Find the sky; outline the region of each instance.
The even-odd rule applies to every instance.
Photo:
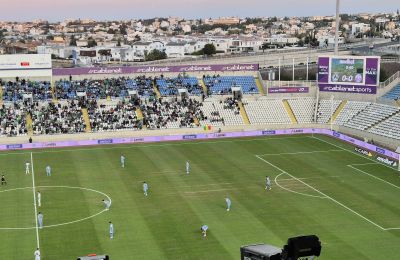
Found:
[[[90,18],[98,20],[116,20],[176,16],[186,18],[202,18],[228,16],[250,17],[267,16],[303,16],[334,15],[336,0],[215,0],[0,0],[1,11],[0,14],[0,21],[28,21],[36,19],[43,19],[51,21],[61,21],[67,18]],[[341,13],[353,13],[368,12],[372,13],[381,12],[393,12],[400,8],[400,0],[341,0]]]

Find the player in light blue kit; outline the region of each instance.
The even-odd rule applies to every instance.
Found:
[[[269,176],[266,176],[266,183],[265,190],[271,190],[271,182]]]
[[[186,163],[186,174],[189,174],[190,172],[190,165],[188,160]]]
[[[229,198],[225,198],[226,203],[227,207],[227,209],[225,210],[230,211],[231,205],[231,200]]]
[[[207,235],[208,226],[207,225],[203,225],[201,228],[202,233],[203,237],[206,237]]]
[[[121,167],[124,168],[125,168],[125,156],[122,154],[121,153],[120,159]]]
[[[104,204],[106,210],[109,210],[111,205],[111,201],[103,199],[102,201]]]
[[[145,196],[148,196],[148,184],[145,182],[143,182],[143,191]]]
[[[46,166],[46,174],[47,176],[51,176],[51,168],[48,164],[48,166]]]
[[[38,218],[38,222],[39,228],[43,228],[43,214],[40,212],[39,211],[37,218]]]
[[[113,239],[114,235],[114,227],[111,221],[109,223],[109,227],[110,239]]]

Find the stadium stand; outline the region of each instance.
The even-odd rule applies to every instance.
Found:
[[[59,99],[73,99],[79,97],[78,93],[81,93],[89,99],[104,99],[108,97],[115,98],[123,98],[129,96],[129,91],[132,90],[136,91],[139,96],[149,96],[154,95],[154,91],[152,87],[152,78],[148,77],[140,76],[133,79],[128,77],[110,78],[99,80],[85,79],[72,81],[64,80],[56,81],[56,97]]]
[[[69,100],[56,104],[52,102],[35,103],[32,107],[30,112],[32,117],[33,124],[32,126],[34,135],[45,134],[47,135],[52,134],[60,134],[81,133],[85,131],[85,124],[83,120],[82,115],[81,108],[77,101]]]
[[[310,123],[314,122],[314,115],[315,111],[316,101],[314,98],[304,98],[300,99],[288,99],[288,103],[289,103],[296,118],[298,123]]]
[[[370,128],[394,114],[398,112],[399,108],[391,106],[373,103],[367,107],[359,113],[346,123],[343,125],[351,128],[360,130],[364,131]]]
[[[333,100],[333,102],[330,100],[320,100],[318,108],[317,117],[317,122],[320,123],[325,123],[325,124],[329,122],[333,113],[337,110],[342,101],[340,100]]]
[[[383,96],[383,98],[393,100],[400,100],[400,84],[396,86],[391,90]]]
[[[236,86],[241,87],[244,94],[252,94],[259,93],[254,77],[250,76],[222,76],[216,75],[218,76],[203,76],[203,80],[210,94],[228,94],[232,93],[231,88]]]
[[[204,116],[200,108],[203,104],[197,100],[191,99],[180,101],[175,100],[169,101],[161,99],[162,98],[147,102],[141,105],[141,110],[143,114],[144,118],[144,125],[149,129],[164,129],[171,128],[192,127],[196,127],[195,121],[195,117],[199,120],[203,120]]]
[[[25,106],[21,103],[15,103],[13,104],[3,104],[0,108],[0,137],[9,136],[7,137],[14,136],[19,136],[26,135],[27,133],[26,120],[25,122],[26,111]]]
[[[243,100],[243,103],[246,110],[251,124],[290,124],[291,121],[283,105],[282,100],[273,99],[269,99],[265,97],[261,97],[255,100]]]
[[[238,105],[238,101],[232,98],[228,98],[224,100],[219,100],[212,98],[208,98],[203,104],[201,108],[205,116],[203,120],[200,121],[201,125],[206,125],[221,126],[228,125],[226,126],[233,125],[244,125],[243,119],[240,114],[240,110]]]
[[[198,78],[194,77],[185,77],[167,78],[164,77],[156,79],[156,83],[157,87],[163,97],[164,96],[177,95],[178,93],[178,89],[187,89],[188,93],[194,95],[200,95],[202,92],[202,88],[199,84]]]
[[[334,122],[334,124],[341,125],[343,126],[346,123],[356,115],[359,113],[371,104],[370,102],[350,101],[348,101]]]
[[[368,132],[379,135],[391,138],[400,140],[400,114],[397,114],[393,116],[375,126],[371,128]]]
[[[32,99],[35,101],[51,99],[52,98],[51,87],[50,82],[46,81],[31,81],[23,79],[15,82],[10,81],[5,83],[3,87],[3,101],[7,101],[12,102],[22,101],[26,99]]]
[[[139,103],[133,100],[128,101],[124,101],[110,102],[104,104],[98,105],[97,100],[93,99],[87,102],[87,107],[89,118],[90,123],[90,127],[93,132],[114,131],[128,129],[140,129],[142,124],[138,118],[136,112],[137,106],[139,106]]]

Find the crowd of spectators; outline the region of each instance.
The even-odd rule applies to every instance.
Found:
[[[228,98],[223,101],[224,106],[224,109],[228,109],[233,110],[235,115],[239,115],[240,113],[240,108],[237,100],[233,98]],[[221,103],[223,102],[221,101],[220,101]]]
[[[3,104],[0,108],[0,137],[7,136],[7,137],[14,136],[19,136],[27,134],[26,119],[26,112],[27,112],[23,103],[16,103],[11,105],[7,105],[7,106]]]
[[[142,124],[137,115],[136,111],[139,104],[139,100],[120,101],[114,105],[98,105],[98,101],[94,99],[88,101],[86,105],[88,110],[89,118],[92,131],[96,132],[109,131],[113,131],[127,129],[142,129]]]
[[[228,76],[212,75],[214,76],[207,75],[203,75],[203,80],[207,88],[208,95],[214,94],[223,95],[232,94],[232,87],[240,87],[243,93],[247,94],[251,94],[258,93],[257,86],[254,77],[250,76]]]
[[[85,125],[82,114],[81,107],[78,102],[73,100],[69,100],[69,101],[61,103],[56,104],[52,102],[36,103],[30,111],[32,117],[33,125],[32,124],[34,134],[59,134],[80,133],[85,131]]]
[[[152,85],[152,77],[139,76],[135,78],[123,77],[100,79],[64,80],[56,81],[56,97],[59,99],[73,99],[79,96],[85,96],[89,99],[104,99],[108,97],[115,98],[123,98],[129,96],[129,90],[136,90],[139,96],[147,96],[154,95],[154,91]]]
[[[192,127],[196,127],[196,119],[200,119],[204,118],[203,112],[199,109],[202,104],[198,101],[191,99],[185,99],[181,101],[174,100],[169,102],[167,101],[163,101],[162,98],[145,103],[141,107],[144,117],[144,123],[148,129],[152,129],[173,128]]]
[[[31,81],[23,79],[16,79],[16,81],[0,82],[0,84],[3,88],[3,101],[14,102],[22,101],[28,99],[32,99],[35,101],[43,100],[52,99],[52,93],[51,86],[50,82],[46,81]]]
[[[201,87],[197,78],[195,77],[189,77],[185,75],[183,76],[179,74],[178,77],[173,78],[165,77],[162,74],[160,78],[156,78],[155,83],[156,81],[156,86],[162,95],[164,96],[179,95],[178,90],[181,89],[187,89],[188,93],[194,95],[200,95],[203,91]]]

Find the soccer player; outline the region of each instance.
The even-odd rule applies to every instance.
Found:
[[[203,225],[201,228],[202,233],[203,237],[206,237],[207,235],[208,226],[207,225]]]
[[[51,176],[51,168],[48,164],[48,166],[46,166],[46,174],[47,176]]]
[[[225,198],[226,203],[227,207],[227,209],[225,210],[230,211],[231,205],[231,200],[229,198]]]
[[[189,174],[190,170],[190,165],[188,160],[186,163],[186,174]]]
[[[26,174],[29,174],[30,172],[30,163],[28,162],[26,162],[25,166],[26,164]]]
[[[124,168],[125,168],[125,157],[122,153],[120,157],[121,167]]]
[[[111,205],[111,202],[108,200],[103,199],[102,201],[103,201],[106,211],[107,209],[108,211]]]
[[[114,235],[114,227],[111,221],[109,221],[109,227],[110,239],[113,239]]]
[[[40,252],[39,248],[37,248],[34,253],[35,259],[36,260],[40,260]]]
[[[38,219],[39,228],[43,228],[43,214],[40,212],[39,212],[37,217]]]
[[[7,185],[7,183],[4,175],[2,175],[1,180],[1,185]]]
[[[37,195],[38,207],[41,207],[41,194],[39,190],[37,193]]]
[[[144,195],[147,196],[148,196],[148,184],[145,182],[143,182],[143,187]]]
[[[271,190],[271,182],[269,176],[266,176],[266,183],[265,190]]]

